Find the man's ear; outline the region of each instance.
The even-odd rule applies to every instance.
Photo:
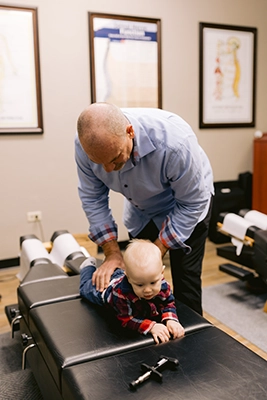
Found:
[[[128,134],[130,139],[133,139],[135,135],[134,132],[133,126],[130,124],[128,126],[127,124],[126,130],[127,134]]]

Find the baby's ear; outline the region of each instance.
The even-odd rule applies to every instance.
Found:
[[[162,275],[165,269],[165,265],[163,265],[162,268]]]

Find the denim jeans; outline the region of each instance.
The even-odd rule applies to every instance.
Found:
[[[103,306],[104,304],[103,296],[103,292],[97,291],[95,285],[92,284],[92,276],[96,269],[94,266],[90,265],[81,269],[80,274],[80,293],[83,298],[85,298],[91,302],[95,304]],[[117,277],[117,276],[121,276],[122,272],[121,269],[116,269],[113,273],[110,279],[111,280]]]

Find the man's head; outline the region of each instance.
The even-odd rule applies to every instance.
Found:
[[[93,103],[82,112],[78,118],[77,127],[80,142],[84,150],[90,159],[92,161],[97,164],[101,164],[106,172],[118,171],[122,168],[130,157],[133,145],[134,131],[132,126],[119,108],[114,105],[106,103]]]
[[[132,286],[133,290],[138,297],[146,300],[150,300],[158,294],[161,288],[161,283],[163,276],[164,267],[162,261],[161,253],[158,247],[150,241],[141,239],[139,240],[133,240],[127,247],[124,254],[125,272],[129,282]]]

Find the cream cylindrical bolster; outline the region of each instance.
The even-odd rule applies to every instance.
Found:
[[[258,211],[254,210],[251,210],[247,212],[244,217],[245,220],[248,221],[253,225],[263,230],[267,230],[267,215]]]

